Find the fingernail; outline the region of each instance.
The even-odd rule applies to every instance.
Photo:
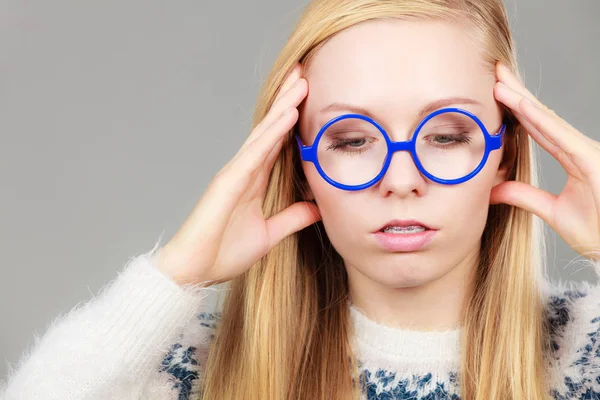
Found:
[[[537,109],[539,109],[539,108],[536,104],[526,97],[524,97],[524,102],[533,107]]]
[[[504,83],[500,81],[498,81],[497,84],[499,88],[504,89],[508,89],[508,86]]]
[[[294,77],[292,76],[297,75],[298,75],[299,78],[299,69],[297,64],[296,66],[294,66],[290,72],[289,71],[288,78]],[[297,80],[297,77],[296,78]]]

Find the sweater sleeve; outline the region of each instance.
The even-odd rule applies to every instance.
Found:
[[[185,332],[191,333],[197,345],[207,342],[210,331],[197,321],[202,309],[206,302],[206,297],[212,289],[202,283],[180,286],[156,267],[154,262],[160,240],[148,253],[131,258],[115,279],[101,289],[99,294],[86,303],[77,305],[65,315],[60,315],[51,322],[48,329],[41,339],[34,335],[35,342],[31,349],[21,356],[16,369],[10,368],[7,381],[1,383],[0,400],[62,399],[94,400],[99,399],[157,399],[164,400],[180,398],[181,391],[174,385],[172,376],[165,371]]]
[[[552,337],[553,357],[551,361],[550,369],[553,373],[551,377],[552,394],[557,398],[581,398],[591,399],[600,398],[600,284],[583,281],[581,282],[560,282],[546,286],[548,298],[549,318]],[[600,261],[585,259],[581,261],[595,270],[600,279]]]

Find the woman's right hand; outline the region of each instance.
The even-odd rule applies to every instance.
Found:
[[[308,94],[308,83],[301,75],[301,67],[298,63],[285,80],[271,108],[264,118],[253,130],[239,151],[216,175],[184,223],[174,236],[157,254],[157,266],[179,284],[207,282],[213,284],[228,281],[245,272],[285,237],[314,223],[321,218],[317,206],[310,202],[297,202],[266,220],[263,214],[263,202],[271,170],[281,150],[283,141],[298,119],[299,113],[297,107]]]

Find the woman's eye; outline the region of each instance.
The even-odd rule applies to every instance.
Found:
[[[355,140],[351,140],[347,142],[350,146],[355,147],[359,146],[364,144],[366,140],[364,139],[357,139]]]
[[[446,136],[437,136],[436,139],[437,142],[442,143],[446,143],[454,141],[455,140]]]
[[[435,135],[432,141],[436,144],[445,145],[452,144],[456,144],[458,145],[468,143],[472,140],[469,137],[463,134],[453,134],[449,135]]]
[[[334,140],[328,145],[327,150],[339,151],[351,153],[355,153],[363,150],[367,148],[372,141],[367,138],[349,138],[345,139],[338,139]]]

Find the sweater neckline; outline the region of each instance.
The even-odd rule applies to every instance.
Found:
[[[462,326],[453,329],[429,331],[403,329],[384,325],[366,316],[364,312],[350,302],[350,317],[353,324],[355,337],[358,341],[359,346],[377,351],[390,357],[405,359],[421,359],[454,360],[458,359],[460,352],[460,338],[462,330]]]

